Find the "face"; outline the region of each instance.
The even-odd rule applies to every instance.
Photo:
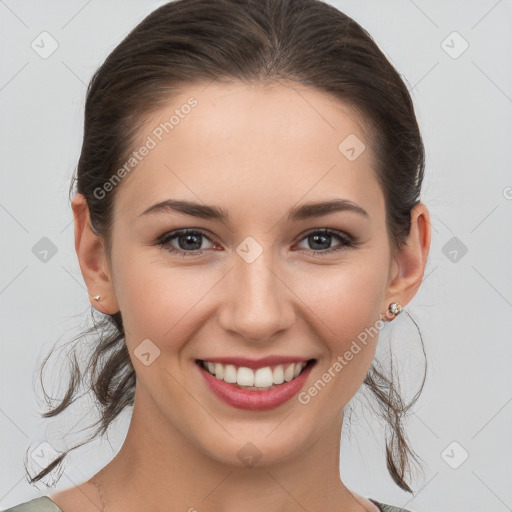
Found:
[[[239,450],[250,441],[269,463],[284,460],[306,449],[327,432],[364,380],[373,359],[378,337],[375,327],[390,301],[388,286],[397,272],[386,227],[384,196],[376,178],[372,150],[354,111],[323,92],[294,84],[252,85],[212,83],[206,87],[189,87],[166,108],[155,113],[140,132],[139,145],[153,146],[118,187],[115,200],[110,267],[112,290],[122,315],[130,354],[137,374],[137,399],[146,413],[182,433],[196,449],[219,461],[242,465]],[[198,204],[187,211],[154,205],[171,200]],[[269,375],[273,388],[266,391],[242,390],[232,380],[267,388]],[[290,380],[292,362],[309,362],[298,376]],[[197,361],[210,361],[213,372],[223,373],[222,380],[210,374]],[[338,201],[339,208],[304,208],[313,204]],[[179,109],[171,130],[167,133],[161,126]],[[198,102],[192,108],[183,107],[191,96]]]

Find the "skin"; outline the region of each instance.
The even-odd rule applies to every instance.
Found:
[[[90,228],[88,207],[82,195],[74,196],[75,244],[80,266],[90,295],[101,295],[101,301],[90,300],[99,311],[110,314],[121,311],[126,331],[126,341],[137,376],[136,397],[128,435],[117,456],[99,472],[109,511],[174,510],[208,512],[255,511],[375,511],[375,504],[349,490],[339,477],[339,451],[344,407],[362,384],[373,359],[379,336],[369,337],[366,346],[305,406],[295,398],[270,411],[237,410],[216,399],[199,376],[194,359],[233,355],[254,358],[277,354],[318,359],[303,389],[307,389],[324,374],[364,329],[374,325],[393,300],[407,306],[420,286],[430,245],[429,210],[420,202],[411,213],[411,232],[406,245],[397,252],[386,228],[384,195],[376,178],[374,156],[359,117],[346,104],[316,89],[283,82],[269,85],[219,84],[189,86],[165,108],[155,113],[140,130],[140,142],[192,95],[199,103],[124,179],[116,190],[111,255]],[[230,220],[225,222],[170,212],[143,216],[138,215],[154,203],[172,198],[218,206],[228,211]],[[294,222],[286,220],[289,209],[300,204],[338,198],[348,199],[366,210],[368,217],[348,210]],[[93,479],[50,496],[65,512],[102,509]],[[160,236],[182,228],[202,229],[208,236],[196,238],[204,254],[181,257],[157,245]],[[308,232],[324,228],[347,233],[359,241],[356,247],[346,247],[333,236],[317,247]],[[351,133],[365,143],[366,149],[355,161],[349,161],[337,147]],[[133,353],[143,339],[149,339],[160,349],[160,356],[146,367]],[[261,255],[249,264],[235,250],[247,236],[254,238],[262,249]],[[236,454],[249,441],[262,455],[256,466],[246,467]],[[176,237],[166,245],[192,253],[194,249]],[[342,246],[342,250],[315,258],[311,253]]]

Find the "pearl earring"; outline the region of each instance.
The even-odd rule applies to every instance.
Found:
[[[95,301],[99,301],[100,299],[100,295],[94,295],[96,296],[92,296],[92,297]]]
[[[388,308],[388,312],[392,314],[393,316],[393,318],[391,320],[396,316],[400,314],[403,308],[403,307],[400,303],[396,302],[393,302],[389,304]]]

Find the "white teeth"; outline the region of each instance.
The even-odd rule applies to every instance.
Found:
[[[215,367],[214,372],[209,372],[214,374],[218,379],[223,380],[224,376],[224,368],[222,364],[220,363],[215,363]]]
[[[284,380],[287,382],[291,381],[293,379],[294,373],[294,364],[290,364],[286,369],[284,373]]]
[[[234,365],[226,365],[224,368],[224,373],[223,380],[228,383],[236,383],[237,381],[237,371]]]
[[[256,369],[254,381],[254,386],[261,388],[269,387],[273,385],[273,373],[270,367],[261,368],[257,370]]]
[[[224,365],[221,363],[213,363],[209,361],[203,361],[202,365],[211,374],[219,379],[232,384],[236,383],[246,389],[264,391],[272,388],[277,385],[290,381],[299,376],[307,363],[303,362],[293,363],[285,365],[280,364],[273,368],[269,367],[260,368],[256,370],[246,367],[236,367],[230,364]]]
[[[254,386],[254,373],[252,369],[245,367],[240,367],[238,369],[236,382],[241,386]]]
[[[273,372],[273,383],[276,384],[280,384],[284,382],[284,373],[283,366],[281,365],[277,365]]]

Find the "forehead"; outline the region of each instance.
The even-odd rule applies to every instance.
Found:
[[[291,83],[256,84],[228,83],[213,83],[187,87],[149,118],[140,130],[135,150],[144,146],[150,147],[122,183],[116,198],[116,211],[135,216],[150,204],[170,197],[203,201],[209,204],[222,204],[229,210],[229,203],[245,206],[294,204],[301,199],[316,200],[328,193],[333,197],[340,194],[353,201],[379,204],[381,194],[373,168],[373,156],[359,116],[356,111],[332,96],[315,89]],[[355,160],[352,153],[346,154],[347,144],[361,154]]]

